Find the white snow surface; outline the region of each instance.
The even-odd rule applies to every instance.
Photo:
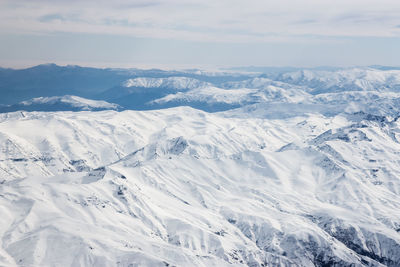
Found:
[[[243,105],[252,103],[271,102],[298,102],[306,100],[311,96],[307,93],[301,90],[289,89],[285,89],[270,85],[260,89],[254,88],[235,88],[225,89],[212,86],[197,88],[187,91],[174,93],[152,101],[151,104],[163,104],[171,101],[202,102],[211,104],[218,103]]]
[[[147,78],[141,77],[139,78],[129,79],[123,83],[123,87],[130,87],[153,88],[169,88],[179,90],[190,89],[207,86],[211,85],[210,83],[204,82],[198,80],[193,78],[183,77],[179,77],[157,78]]]
[[[294,72],[283,73],[274,79],[258,77],[242,81],[224,83],[217,86],[189,78],[176,77],[164,78],[139,78],[126,81],[127,86],[131,81],[135,81],[136,86],[153,87],[176,88],[177,91],[152,101],[148,104],[165,104],[171,102],[200,102],[210,104],[224,104],[242,106],[259,103],[297,103],[319,105],[331,104],[335,101],[342,104],[352,104],[359,111],[366,111],[371,107],[371,102],[384,100],[388,106],[396,105],[400,90],[400,70],[381,70],[369,68],[354,68],[334,71],[303,70]],[[337,111],[343,109],[333,108]],[[380,112],[376,110],[372,112]]]
[[[315,93],[338,91],[368,91],[375,90],[382,91],[393,90],[400,91],[400,70],[379,70],[371,68],[353,68],[351,69],[343,69],[335,71],[320,71],[304,70],[293,72],[285,73],[278,77],[278,80],[291,84],[307,86]]]
[[[19,104],[24,106],[37,105],[50,105],[65,104],[70,106],[74,108],[79,108],[83,110],[102,109],[118,109],[118,105],[113,103],[109,103],[105,101],[99,100],[95,100],[87,99],[82,97],[70,95],[66,95],[64,96],[42,97],[35,98],[25,101],[20,102]]]
[[[296,115],[272,119],[244,111],[208,113],[187,107],[150,111],[50,112],[17,112],[0,114],[0,266],[335,266],[400,266],[400,193],[399,144],[400,125],[396,118],[375,116],[360,112],[325,116],[318,112],[301,112]]]
[[[399,72],[357,68],[332,72],[320,71],[305,71],[282,74],[274,80],[260,77],[244,81],[222,83],[220,87],[189,78],[138,78],[127,81],[126,86],[176,89],[176,92],[152,101],[161,104],[171,101],[221,103],[239,106],[227,111],[211,113],[183,106],[168,109],[147,111],[13,112],[0,114],[0,266],[311,266],[400,266],[400,113]],[[71,96],[63,98],[70,103],[85,103],[90,106],[103,104]],[[55,98],[37,98],[34,103],[59,101]]]

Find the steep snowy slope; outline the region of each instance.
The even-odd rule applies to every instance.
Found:
[[[109,110],[117,110],[121,108],[119,105],[99,100],[98,101],[94,100],[86,99],[78,96],[64,95],[66,96],[44,97],[34,98],[30,100],[24,101],[17,104],[5,106],[0,106],[0,112],[12,112],[21,110],[28,111],[82,111],[86,110],[90,111]]]
[[[186,107],[153,111],[124,111],[32,113],[24,112],[0,114],[0,206],[2,217],[0,221],[0,266],[232,266],[400,266],[400,185],[399,154],[400,122],[395,118],[358,112],[327,116],[311,112],[274,119],[257,118],[250,113],[236,112],[212,114]]]

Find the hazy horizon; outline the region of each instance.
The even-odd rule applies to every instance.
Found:
[[[400,65],[381,65],[379,64],[363,65],[335,66],[331,65],[320,65],[308,67],[302,66],[296,66],[284,65],[280,66],[268,65],[248,65],[226,66],[204,65],[197,66],[193,65],[164,65],[160,64],[156,65],[142,65],[128,64],[124,65],[118,64],[105,64],[87,63],[75,64],[71,62],[63,62],[59,63],[51,62],[37,62],[24,65],[0,65],[0,68],[4,69],[21,70],[47,65],[55,65],[59,67],[78,67],[85,68],[108,69],[136,69],[147,70],[156,69],[168,71],[202,70],[203,71],[245,71],[244,69],[281,69],[283,70],[292,68],[300,70],[305,69],[315,70],[322,69],[341,69],[364,68],[373,68],[380,67],[398,69]],[[253,70],[253,72],[261,72],[259,71]]]

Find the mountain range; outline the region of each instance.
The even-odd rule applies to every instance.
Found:
[[[77,86],[66,90],[66,84],[58,84],[56,75],[53,82],[24,99],[8,95],[0,111],[0,266],[350,266],[400,266],[400,91],[400,69],[373,66],[342,69],[283,69],[279,68],[253,72],[244,69],[215,72],[192,70],[183,71],[94,69],[102,83],[108,74],[114,77],[96,88],[93,75],[78,91],[80,78],[76,80]],[[87,68],[46,65],[37,68],[56,68],[60,74],[70,68],[79,73]],[[21,92],[29,91],[29,85],[20,81]],[[13,75],[11,79],[1,78],[0,84],[12,84]],[[6,91],[2,85],[0,94],[18,90],[11,86]],[[38,79],[42,74],[34,74],[32,79]],[[15,72],[4,68],[0,72]],[[51,95],[52,85],[57,95]]]

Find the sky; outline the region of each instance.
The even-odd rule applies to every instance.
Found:
[[[164,68],[258,66],[291,66],[300,67],[333,66],[400,65],[400,0],[394,0],[127,0],[0,0],[0,66],[19,68],[45,63],[67,64],[103,67],[157,67]]]

